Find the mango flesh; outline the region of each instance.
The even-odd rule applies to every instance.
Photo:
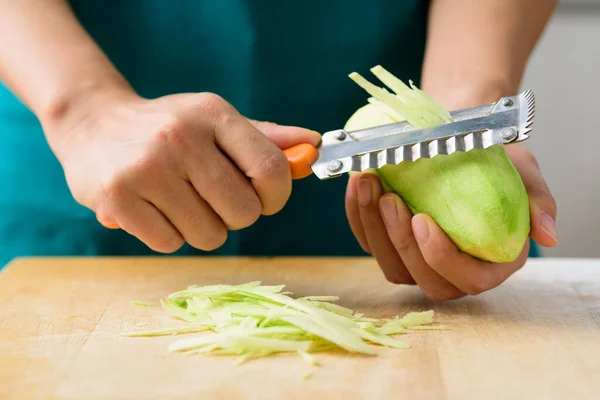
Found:
[[[484,150],[475,149],[465,153],[457,152],[450,155],[440,155],[430,159],[420,159],[414,162],[403,162],[398,165],[387,165],[382,168],[369,171],[377,174],[385,191],[397,193],[413,214],[424,213],[433,218],[440,227],[457,246],[460,250],[480,259],[493,262],[511,262],[518,258],[528,238],[530,227],[529,200],[521,177],[501,146],[496,145]],[[345,130],[352,131],[395,122],[375,105],[369,104],[357,110],[346,123]]]

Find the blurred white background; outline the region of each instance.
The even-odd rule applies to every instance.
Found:
[[[565,257],[600,257],[600,0],[563,0],[559,5],[546,31],[532,57],[523,81],[522,89],[532,89],[536,96],[536,117],[531,138],[527,142],[527,147],[533,151],[538,159],[543,173],[558,203],[558,217],[559,245],[553,249],[543,249],[543,255]]]

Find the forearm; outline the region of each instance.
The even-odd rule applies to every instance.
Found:
[[[66,116],[75,105],[79,106],[92,97],[90,94],[103,93],[114,90],[131,90],[128,84],[78,22],[65,0],[46,0],[42,1],[30,0],[0,0],[0,80],[33,111],[43,124],[52,125]]]
[[[557,0],[431,0],[427,45],[425,56],[422,79],[422,88],[449,108],[454,109],[495,101],[500,97],[517,93],[527,61],[554,9]]]

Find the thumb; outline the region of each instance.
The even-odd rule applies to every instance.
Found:
[[[300,127],[279,125],[275,123],[262,121],[249,120],[254,126],[277,145],[280,149],[284,150],[296,145],[306,143],[310,144],[316,147],[321,141],[321,136],[318,132]]]

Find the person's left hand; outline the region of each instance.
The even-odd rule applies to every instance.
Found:
[[[432,301],[444,301],[481,293],[496,287],[524,265],[529,253],[529,239],[524,245],[522,253],[514,262],[498,264],[480,260],[460,251],[457,247],[431,218],[424,214],[413,215],[397,194],[384,194],[381,184],[376,175],[369,173],[358,173],[351,176],[346,191],[346,212],[352,230],[363,250],[375,257],[387,280],[399,284],[417,284]],[[522,145],[514,144],[504,148],[523,179],[530,200],[531,228],[530,235],[539,245],[552,248],[557,242],[556,224],[556,203],[541,173],[535,157]]]

